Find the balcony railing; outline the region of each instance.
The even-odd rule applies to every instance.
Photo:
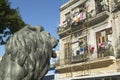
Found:
[[[109,12],[107,11],[102,11],[100,12],[93,17],[89,17],[82,20],[80,20],[76,22],[65,22],[67,23],[63,25],[58,27],[57,29],[57,33],[60,35],[62,35],[66,33],[67,31],[74,30],[75,29],[76,31],[75,27],[76,28],[78,29],[78,26],[80,30],[81,29],[85,29],[85,27],[89,27],[99,23],[103,21],[107,18],[109,17]],[[84,27],[83,25],[84,23]],[[88,14],[87,13],[87,15],[88,15]],[[80,28],[80,26],[81,26],[81,27]]]
[[[60,73],[62,73],[66,72],[66,68],[68,73],[69,71],[70,73],[72,67],[72,71],[75,70],[73,71],[84,70],[93,69],[104,66],[104,67],[110,65],[112,63],[113,65],[113,62],[116,58],[113,56],[106,56],[106,57],[93,60],[79,63],[71,64],[66,64],[60,65],[62,64],[57,65],[56,68]],[[63,62],[65,61],[63,60],[62,60]],[[105,63],[106,61],[106,65]],[[99,64],[101,65],[98,65]]]
[[[109,56],[114,56],[114,53],[112,45],[109,44],[107,48],[105,47],[99,47],[97,51],[98,53],[98,58]]]
[[[81,54],[83,55],[77,55],[72,57],[72,59],[71,63],[75,63],[84,62],[88,60],[89,59],[87,55]]]
[[[61,61],[65,62],[61,64],[64,65],[70,64],[81,63],[86,62],[91,59],[89,58],[91,57],[89,57],[91,53],[88,54],[84,53],[85,54],[79,54],[75,56],[72,56],[71,58],[63,60],[59,60],[56,62],[56,66],[61,66],[60,61]],[[106,49],[104,48],[99,49],[98,52],[98,59],[102,59],[103,58],[104,60],[105,57],[114,56],[113,49],[111,46],[110,47]]]

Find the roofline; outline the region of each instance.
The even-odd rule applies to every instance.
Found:
[[[69,1],[62,5],[61,4],[60,11],[62,11],[67,8],[74,4],[75,3],[79,1],[80,0],[69,0]],[[86,0],[81,0],[81,3],[80,4],[84,3]]]

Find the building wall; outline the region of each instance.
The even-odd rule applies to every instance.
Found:
[[[60,40],[60,65],[63,65],[64,63],[64,44],[65,44],[63,40],[61,38]]]
[[[105,57],[99,58],[98,53],[98,46],[99,44],[97,40],[98,36],[97,33],[99,33],[101,31],[105,31],[107,32],[107,29],[112,29],[110,34],[109,35],[106,33],[107,40],[110,40],[110,44],[112,44],[114,51],[112,56],[116,57],[118,54],[120,58],[120,45],[119,47],[120,39],[120,20],[120,11],[114,12],[113,14],[111,4],[112,1],[110,0],[110,2],[107,2],[107,0],[103,0],[107,6],[109,6],[109,15],[106,19],[101,22],[91,26],[88,25],[87,28],[80,32],[79,31],[75,34],[73,33],[71,37],[71,35],[64,37],[60,38],[60,65],[61,69],[60,68],[57,70],[62,70],[64,72],[58,72],[57,76],[60,78],[57,80],[62,80],[68,78],[77,76],[86,75],[83,73],[90,73],[92,75],[106,74],[117,73],[118,69],[120,70],[120,69],[118,66],[117,68],[118,64],[116,61],[118,59],[110,60],[110,62],[103,61],[103,64],[102,62],[95,64],[90,64],[98,67],[91,68],[94,67],[92,65],[89,72],[87,72],[87,69],[83,70],[78,69],[78,70],[73,71],[68,71],[71,69],[69,68],[70,66],[74,68],[72,69],[77,68],[72,66],[74,65],[68,64],[66,64],[65,61],[66,57],[64,56],[66,55],[65,50],[65,44],[69,42],[71,42],[72,45],[71,46],[73,54],[73,56],[77,56],[76,51],[79,50],[79,47],[78,47],[80,39],[86,36],[87,36],[87,44],[88,48],[90,47],[94,47],[94,49],[93,53],[90,53],[90,50],[89,52],[90,54],[89,55],[90,61],[95,61],[99,59],[103,60],[102,59]],[[60,11],[60,24],[64,24],[63,23],[66,18],[65,14],[69,13],[70,11],[70,14],[73,14],[74,10],[78,10],[74,8],[78,7],[77,6],[81,5],[82,1],[83,0],[77,0],[74,2],[74,0],[70,0],[65,4],[61,6]],[[97,13],[98,14],[96,10],[95,0],[88,0],[88,1],[85,5],[87,12],[90,13],[92,17],[96,17]],[[65,65],[69,66],[63,69],[63,66]],[[81,62],[77,63],[74,64],[76,64],[83,63]],[[83,69],[79,66],[78,68],[79,68]],[[110,63],[109,64],[109,65],[106,64]],[[73,1],[74,3],[72,4]],[[64,26],[59,26],[62,27]],[[80,27],[81,29],[81,26]],[[67,35],[67,32],[66,33]]]
[[[120,47],[119,45],[120,41],[120,26],[119,28],[120,24],[120,21],[119,23],[120,19],[120,11],[114,14],[111,14],[112,20],[111,20],[113,32],[113,42],[114,40],[113,44],[115,51],[116,56],[119,55],[120,51],[119,53]]]
[[[108,22],[110,19],[109,19],[106,21],[107,22],[105,27],[101,25],[105,25],[101,23],[94,26],[93,26],[93,28],[92,27],[88,29],[87,37],[89,38],[87,40],[89,40],[87,41],[88,42],[88,45],[90,45],[95,47],[95,51],[94,51],[94,54],[92,54],[91,58],[95,59],[94,58],[97,58],[96,38],[95,37],[96,37],[96,34],[95,34],[95,29],[98,30],[98,31],[107,28],[107,27],[111,27],[111,26],[109,26],[112,23]],[[74,2],[74,0],[70,0],[70,1],[68,1],[68,2],[61,6],[61,8],[60,9],[61,11],[60,11],[60,24],[63,25],[63,23],[66,20],[66,17],[65,14],[69,13],[70,12],[70,13],[72,15],[74,11],[73,10],[75,10],[76,7],[78,7],[79,5],[83,5],[81,3],[83,3],[85,0],[83,0],[81,1],[81,0],[78,0],[78,1]],[[94,0],[89,0],[85,4],[86,11],[92,15],[93,18],[96,15],[96,10],[95,10],[97,8],[95,7],[96,5],[95,5],[95,1]],[[64,53],[64,44],[69,41],[68,40],[65,40],[66,38],[62,38],[60,39],[60,52],[61,52],[61,56],[60,56],[61,62],[59,63],[64,64],[64,58],[66,58],[64,56],[65,53]],[[86,35],[86,32],[85,33],[82,32],[83,34],[77,38],[72,37],[72,42],[74,42],[75,40],[78,40],[80,38]],[[73,47],[72,48],[74,49],[76,47],[73,45]],[[64,8],[66,6],[69,5],[68,7]],[[73,4],[71,4],[72,2],[74,2]],[[60,27],[63,27],[63,26],[60,26]],[[69,5],[70,3],[71,5]],[[74,50],[73,52],[75,52]],[[94,27],[97,26],[97,27]],[[67,32],[66,33],[67,34]],[[106,1],[106,0],[105,0]],[[107,3],[106,3],[107,4]],[[99,27],[100,26],[100,27]]]
[[[59,77],[55,80],[61,80],[74,77],[77,77],[86,76],[84,75],[88,76],[89,74],[89,76],[93,75],[91,76],[96,75],[102,75],[100,74],[105,75],[107,75],[105,74],[109,75],[117,72],[117,63],[115,62],[110,63],[112,62],[110,61],[105,62],[107,63],[103,62],[92,64],[90,64],[90,69],[84,70],[78,70],[84,66],[80,66],[75,68],[76,67],[72,68],[71,69],[71,70],[75,70],[76,68],[76,71],[75,72],[69,71],[68,73],[67,69],[68,71],[67,67],[64,71],[64,73],[60,73],[56,75]],[[98,66],[99,64],[99,68]],[[95,68],[96,67],[98,68]]]

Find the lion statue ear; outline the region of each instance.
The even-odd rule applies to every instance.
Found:
[[[41,26],[34,26],[36,27],[29,26],[25,26],[24,30],[29,30],[39,32],[44,31],[44,28]]]
[[[38,32],[44,31],[44,30],[43,26],[37,26],[36,28]]]

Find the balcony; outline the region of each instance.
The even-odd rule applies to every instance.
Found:
[[[70,31],[71,32],[73,32],[77,30],[83,30],[87,28],[97,24],[106,20],[109,16],[109,12],[107,11],[103,11],[97,14],[93,17],[89,17],[88,19],[86,18],[82,20],[80,20],[77,22],[71,23],[73,22],[68,22],[65,24],[59,27],[58,26],[57,32],[60,37],[63,37],[68,36],[66,34],[67,32],[69,36]]]
[[[64,60],[60,60],[55,64],[59,63],[60,64],[56,66],[56,68],[59,72],[63,73],[67,70],[65,69],[69,69],[66,71],[71,72],[71,67],[73,71],[74,72],[80,70],[87,70],[89,67],[89,69],[93,69],[109,66],[111,64],[113,64],[114,60],[115,59],[116,59],[113,54],[113,50],[110,46],[109,48],[104,49],[106,48],[100,48],[98,51],[98,58],[93,60],[90,60],[89,56],[91,55],[89,54],[84,53],[82,54],[78,54],[75,56],[70,57],[72,58],[66,59],[63,61]],[[60,63],[60,62],[65,62],[61,64]]]
[[[89,69],[94,69],[108,66],[111,64],[113,64],[113,63],[115,59],[115,57],[111,56],[106,56],[108,57],[100,58],[95,60],[89,61],[78,63],[72,64],[68,64],[56,66],[56,71],[57,69],[59,73],[65,73],[67,69],[67,72],[71,72],[71,68],[72,68],[72,72],[78,71],[79,70],[87,70],[89,66]],[[84,66],[87,68],[87,69],[84,68]]]
[[[85,23],[88,24],[88,27],[95,25],[106,20],[109,16],[109,12],[107,11],[103,11],[97,14],[97,15],[86,20]]]

